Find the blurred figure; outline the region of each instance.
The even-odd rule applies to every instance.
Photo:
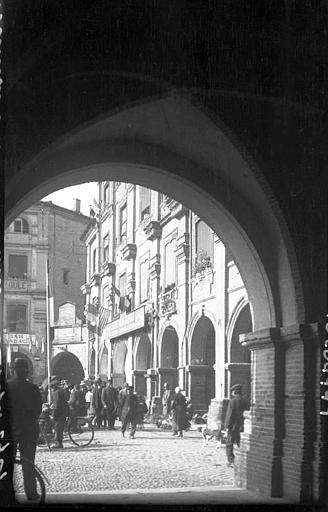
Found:
[[[14,378],[9,380],[7,389],[8,393],[8,400],[9,412],[11,419],[11,425],[13,440],[11,447],[13,451],[12,456],[15,458],[18,446],[21,457],[29,459],[34,465],[36,449],[39,433],[39,426],[38,421],[42,408],[42,398],[38,386],[32,383],[28,380],[28,362],[22,358],[17,358],[14,363]],[[24,459],[22,464],[24,483],[24,488],[26,496],[29,501],[34,501],[39,498],[36,486],[35,474],[29,465],[24,464]]]
[[[137,427],[142,428],[144,424],[144,418],[145,416],[148,412],[148,406],[147,408],[145,397],[142,395],[138,395],[137,393],[137,398],[136,419],[136,423]]]
[[[86,415],[91,416],[91,406],[92,398],[93,392],[92,394],[93,388],[91,384],[87,389],[85,396],[86,411]]]
[[[240,384],[236,384],[231,387],[231,398],[228,405],[225,421],[225,428],[227,432],[226,444],[227,466],[233,466],[234,462],[234,456],[233,445],[235,444],[240,445],[240,434],[243,430],[244,423],[243,412],[247,409],[247,405],[245,401],[242,397],[242,387]]]
[[[121,404],[123,400],[125,394],[127,394],[127,389],[128,391],[129,386],[127,382],[124,382],[123,386],[120,390],[119,388],[118,397],[118,410],[117,412],[119,420],[121,420]]]
[[[137,403],[138,405],[137,396],[133,393],[133,388],[134,387],[130,386],[126,388],[126,392],[122,395],[121,406],[121,423],[122,421],[121,431],[124,438],[125,436],[125,432],[129,424],[131,424],[131,428],[129,438],[134,439],[136,429],[137,409]]]
[[[172,436],[179,435],[179,437],[183,437],[183,430],[187,430],[185,429],[188,428],[188,422],[186,416],[186,398],[182,393],[180,387],[176,387],[171,406],[173,416],[173,420],[172,425],[173,431]]]
[[[173,398],[174,393],[172,389],[171,391],[169,385],[166,381],[164,384],[164,390],[162,398],[162,403],[163,409],[162,411],[163,419],[166,419],[171,413],[171,402]]]

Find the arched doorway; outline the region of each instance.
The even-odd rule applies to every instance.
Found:
[[[99,378],[107,380],[108,376],[108,358],[109,360],[108,353],[108,349],[105,343],[104,345],[100,356],[99,371]]]
[[[81,363],[77,357],[73,354],[65,351],[58,354],[52,359],[51,364],[51,375],[55,375],[59,380],[67,380],[73,384],[79,384],[83,380],[85,376],[83,368]]]
[[[115,346],[113,352],[112,361],[113,359],[113,368],[112,379],[114,387],[123,386],[123,384],[126,380],[125,366],[125,362],[127,353],[127,349],[126,345],[125,340],[120,340],[115,342]]]
[[[192,336],[190,346],[190,363],[187,369],[189,373],[189,395],[192,403],[197,410],[206,411],[211,401],[215,396],[215,372],[213,367],[215,363],[215,332],[214,327],[210,319],[203,315],[196,323]]]
[[[137,341],[136,345],[135,356],[135,360],[134,381],[133,385],[136,392],[146,397],[147,391],[147,386],[146,379],[145,375],[147,370],[151,365],[151,343],[149,337],[146,333],[143,333]]]
[[[162,337],[160,357],[160,366],[159,370],[160,378],[159,382],[160,390],[160,394],[162,395],[164,389],[163,386],[166,381],[169,385],[170,389],[174,389],[178,384],[179,349],[179,342],[177,333],[174,327],[169,324],[165,329]]]
[[[227,380],[228,378],[227,389],[229,390],[231,386],[237,383],[241,384],[243,388],[243,395],[249,404],[250,402],[251,384],[251,354],[248,348],[244,347],[240,342],[239,337],[242,334],[246,334],[252,332],[252,321],[250,307],[249,303],[245,300],[242,300],[236,307],[227,330],[228,363],[225,365],[227,372]]]

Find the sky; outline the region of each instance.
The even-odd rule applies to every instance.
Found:
[[[98,199],[98,191],[97,182],[91,182],[69,187],[57,191],[47,196],[42,199],[44,201],[51,201],[55,204],[72,210],[74,209],[73,205],[73,201],[76,197],[81,200],[81,213],[88,216],[90,211],[90,207],[93,203],[93,199]]]

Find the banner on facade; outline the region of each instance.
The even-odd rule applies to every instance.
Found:
[[[10,344],[25,344],[29,345],[32,344],[34,345],[36,340],[36,336],[34,335],[19,333],[8,333],[7,336],[7,340],[8,340]]]

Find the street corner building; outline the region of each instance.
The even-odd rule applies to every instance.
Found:
[[[209,422],[222,422],[231,384],[241,383],[249,405],[235,461],[235,483],[267,497],[283,497],[293,502],[327,500],[327,367],[324,328],[326,311],[327,217],[327,92],[322,84],[327,82],[327,5],[322,2],[186,2],[148,1],[138,3],[97,0],[93,2],[47,2],[22,0],[5,4],[6,29],[3,34],[6,118],[5,129],[5,229],[24,216],[22,212],[53,191],[78,183],[99,182],[99,195],[77,241],[88,254],[81,285],[86,316],[74,327],[72,303],[80,303],[74,296],[57,305],[67,307],[58,318],[62,331],[57,349],[64,348],[65,328],[82,329],[86,363],[81,363],[86,377],[112,378],[116,387],[126,380],[145,395],[155,415],[165,382],[181,387],[199,412],[207,411]],[[11,325],[23,316],[23,308],[17,318],[9,314]]]

